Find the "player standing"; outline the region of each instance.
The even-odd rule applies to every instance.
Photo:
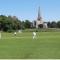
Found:
[[[14,33],[15,37],[17,33],[15,31]]]
[[[36,32],[33,32],[33,39],[37,38],[36,37]]]

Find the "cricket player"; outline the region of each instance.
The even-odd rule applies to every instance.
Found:
[[[36,37],[36,32],[33,32],[33,39],[37,38]]]
[[[15,37],[17,33],[15,31],[14,33]]]

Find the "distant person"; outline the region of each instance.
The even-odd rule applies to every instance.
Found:
[[[33,32],[33,39],[37,38],[36,37],[36,32]]]
[[[15,37],[17,33],[15,31],[14,33]]]

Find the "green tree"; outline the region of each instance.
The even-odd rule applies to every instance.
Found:
[[[51,22],[48,22],[47,24],[48,28],[51,28]]]
[[[7,16],[9,17],[2,15],[0,15],[0,30],[6,31],[13,30],[17,30],[21,28],[21,21],[15,16],[11,17],[13,16]]]
[[[57,27],[60,28],[60,21],[57,22]]]
[[[54,21],[52,21],[51,24],[51,28],[57,28],[57,23]]]
[[[31,22],[29,20],[25,20],[25,23],[24,24],[25,28],[30,28],[31,26]]]

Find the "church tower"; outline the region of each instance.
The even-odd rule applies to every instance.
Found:
[[[40,11],[40,6],[38,9],[38,14],[36,22],[36,28],[43,28],[43,23]]]

